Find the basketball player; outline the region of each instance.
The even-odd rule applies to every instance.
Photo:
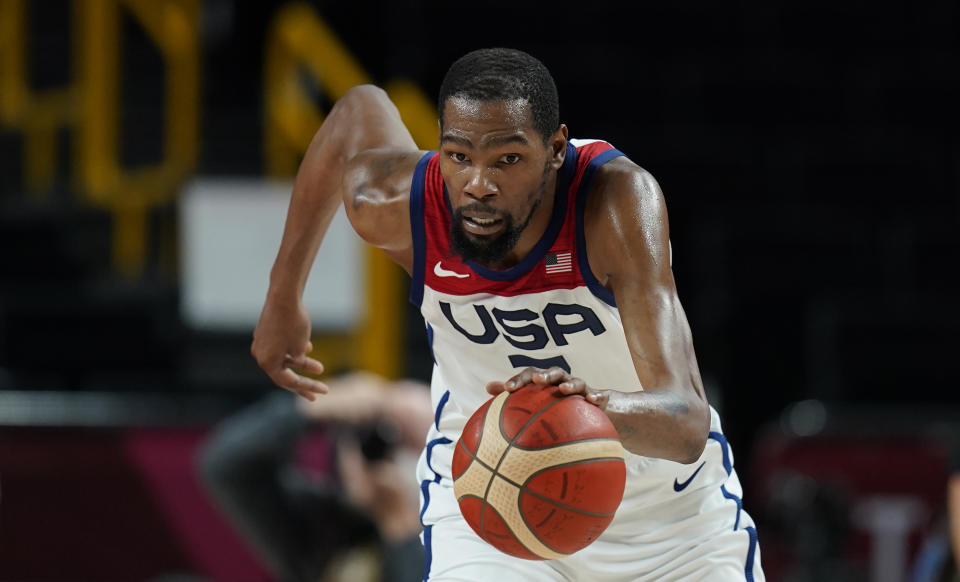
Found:
[[[539,60],[516,50],[490,49],[468,53],[451,66],[440,88],[440,151],[420,152],[383,91],[369,85],[355,88],[337,102],[308,149],[297,176],[280,250],[270,277],[269,291],[251,351],[274,382],[309,399],[328,390],[323,383],[295,372],[321,373],[322,363],[309,357],[309,320],[300,298],[310,265],[341,199],[358,235],[382,249],[412,276],[411,300],[422,309],[435,361],[431,393],[436,416],[419,467],[428,580],[562,581],[763,580],[754,523],[741,506],[741,489],[716,412],[707,404],[687,324],[673,281],[667,217],[662,193],[653,177],[604,141],[570,139],[558,115],[558,98],[552,77]],[[450,466],[453,448],[468,417],[495,392],[515,389],[531,381],[579,394],[605,411],[618,430],[626,453],[627,483],[623,501],[611,525],[592,545],[566,558],[530,562],[503,554],[479,538],[462,519],[452,489]]]

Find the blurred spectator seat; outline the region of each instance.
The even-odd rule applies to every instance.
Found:
[[[752,452],[748,493],[752,510],[760,522],[762,558],[769,579],[799,581],[829,580],[835,582],[866,580],[874,582],[906,582],[920,546],[943,514],[947,473],[946,462],[954,420],[945,417],[956,412],[911,410],[907,407],[854,411],[826,407],[816,400],[796,403],[785,411],[781,422],[762,430]]]
[[[142,394],[60,393],[33,391],[29,392],[0,392],[0,498],[0,580],[37,581],[45,580],[150,581],[165,579],[236,582],[268,582],[267,571],[210,503],[197,478],[195,457],[213,421],[237,406],[233,402]],[[306,441],[299,458],[319,475],[330,469],[329,440],[320,432]]]

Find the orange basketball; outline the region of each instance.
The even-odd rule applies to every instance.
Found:
[[[539,386],[530,384],[512,393],[504,392],[486,402],[469,419],[455,449],[452,464],[454,491],[464,518],[481,538],[505,553],[525,559],[555,559],[574,553],[592,543],[609,525],[623,496],[625,481],[624,453],[617,432],[604,412],[578,395],[563,395],[556,386]]]

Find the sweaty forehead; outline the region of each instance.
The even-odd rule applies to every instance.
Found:
[[[453,96],[446,101],[441,120],[444,131],[473,131],[485,129],[493,129],[502,131],[512,129],[526,133],[533,131],[533,120],[531,107],[526,99],[495,100],[487,101],[461,96]]]

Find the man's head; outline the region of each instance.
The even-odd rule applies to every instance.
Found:
[[[550,74],[542,63],[526,53],[510,49],[484,49],[469,53],[455,62],[447,73],[440,90],[440,156],[441,170],[451,201],[453,218],[451,231],[454,250],[464,258],[492,266],[505,266],[532,245],[548,224],[557,171],[564,161],[567,133],[566,127],[559,124],[559,111],[556,87]]]
[[[438,100],[440,114],[441,132],[444,125],[444,110],[447,100],[453,97],[470,98],[481,102],[523,100],[527,102],[531,109],[534,127],[544,140],[548,139],[559,126],[559,105],[557,89],[551,74],[542,62],[527,53],[518,50],[505,48],[490,48],[472,51],[460,58],[451,65],[441,85]]]

